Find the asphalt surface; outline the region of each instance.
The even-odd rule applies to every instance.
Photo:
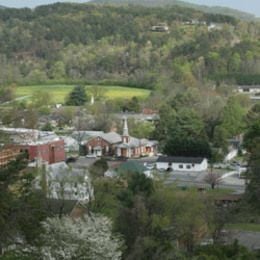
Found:
[[[205,177],[208,173],[206,172],[193,173],[181,172],[170,173],[168,174],[166,179],[165,180],[165,184],[169,184],[176,183],[176,185],[181,186],[185,186],[189,187],[192,186],[204,188],[210,188],[210,184],[208,184],[204,181]],[[244,193],[245,189],[245,187],[244,180],[240,180],[239,178],[235,177],[227,177],[228,180],[226,182],[226,178],[222,179],[220,183],[216,185],[216,188],[230,189],[234,190],[235,193]]]
[[[260,250],[260,232],[242,231],[231,231],[226,242],[227,243],[231,243],[236,239],[238,240],[239,244],[240,244],[246,247],[250,250]]]

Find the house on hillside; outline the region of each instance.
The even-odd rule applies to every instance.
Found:
[[[260,93],[260,85],[241,85],[237,86],[237,91],[238,93],[249,94],[256,94]]]
[[[167,24],[165,23],[159,23],[159,24],[152,26],[151,30],[155,32],[168,32],[169,30],[169,28]]]
[[[26,154],[29,161],[40,160],[48,163],[49,164],[65,161],[65,157],[64,140],[59,137],[53,132],[46,132],[33,129],[15,128],[1,128],[0,130],[8,135],[10,140],[10,149],[17,150],[18,148],[20,152],[24,152]]]
[[[208,25],[208,31],[219,30],[221,30],[223,27],[221,24],[211,23]]]
[[[193,19],[185,21],[182,23],[185,25],[198,25],[202,26],[203,25],[207,25],[207,22],[205,21],[201,21],[196,19]]]
[[[151,156],[156,155],[157,151],[157,145],[158,145],[157,141],[152,141],[145,139],[140,139],[130,136],[128,132],[128,128],[127,119],[125,118],[123,119],[124,125],[123,130],[123,134],[121,135],[115,132],[103,133],[98,134],[97,136],[93,136],[87,140],[81,142],[82,150],[84,155],[93,154],[96,156],[112,156],[128,158],[132,158],[144,156]]]
[[[160,156],[157,160],[156,164],[156,168],[159,170],[174,171],[197,172],[206,171],[208,167],[208,163],[206,158],[198,157],[184,157],[164,156]]]

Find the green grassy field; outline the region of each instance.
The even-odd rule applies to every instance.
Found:
[[[260,232],[260,224],[244,223],[238,223],[234,224],[227,224],[225,227],[225,228],[233,230],[250,231],[256,232]]]
[[[29,97],[33,95],[33,93],[38,91],[39,90],[46,91],[51,94],[53,104],[54,103],[63,103],[65,99],[69,92],[73,89],[74,85],[34,85],[32,86],[21,86],[16,88],[16,98],[26,97],[31,98]],[[150,93],[150,91],[145,89],[133,88],[128,87],[112,86],[98,86],[99,88],[104,89],[104,95],[107,99],[128,98],[130,99],[134,96],[138,97],[143,99],[148,97]],[[93,86],[89,85],[87,86],[86,87],[86,91]]]

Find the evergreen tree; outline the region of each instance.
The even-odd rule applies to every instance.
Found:
[[[66,104],[70,106],[80,106],[85,104],[87,100],[87,96],[85,91],[85,87],[80,85],[78,85],[74,87],[74,88],[70,93],[67,99],[67,100]]]

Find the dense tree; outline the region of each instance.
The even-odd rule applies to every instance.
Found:
[[[259,200],[260,192],[260,173],[259,175],[260,169],[260,146],[259,142],[254,144],[254,148],[252,148],[250,157],[249,162],[249,168],[247,174],[247,178],[249,182],[246,189],[246,196],[249,202],[253,207],[253,208],[259,212],[260,212],[260,204]]]
[[[246,133],[245,131],[244,142],[244,147],[249,151],[250,151],[254,150],[255,146],[255,144],[259,143],[260,137],[260,107],[257,103],[256,105],[252,107],[252,108],[248,113],[246,117],[247,129]]]
[[[233,244],[229,245],[212,245],[202,246],[197,248],[195,254],[195,258],[202,259],[214,259],[218,260],[223,259],[250,259],[254,260],[258,259],[258,255],[254,253],[249,251],[248,249],[244,247],[239,245],[237,241],[236,240]]]
[[[3,102],[7,102],[13,100],[14,96],[15,87],[14,85],[10,85],[12,86],[4,87],[0,88],[0,100],[1,104]]]
[[[90,168],[89,170],[90,172],[92,177],[95,178],[100,177],[104,177],[104,173],[108,170],[108,165],[106,160],[102,158],[100,159],[95,162],[94,163]]]
[[[72,90],[67,98],[66,104],[70,106],[81,106],[85,104],[87,100],[87,97],[84,86],[77,85],[79,86],[75,86],[73,90]]]
[[[209,158],[211,155],[211,149],[207,140],[203,121],[198,114],[193,110],[186,108],[180,108],[177,113],[169,107],[164,107],[165,110],[161,110],[160,119],[158,123],[155,131],[155,135],[161,142],[163,149],[164,153],[169,155],[180,156],[193,156],[195,157],[204,156]]]
[[[245,126],[245,116],[247,112],[248,108],[248,106],[243,104],[243,100],[244,99],[239,96],[234,96],[229,98],[226,105],[223,110],[220,120],[220,124],[215,127],[214,134],[214,142],[215,146],[221,148],[225,151],[227,150],[227,142],[228,138],[232,138],[243,133]]]
[[[129,119],[128,122],[128,123],[130,131],[130,135],[131,135],[138,138],[144,138],[151,139],[153,136],[155,128],[153,123],[151,122],[133,122],[131,123]]]
[[[32,185],[34,178],[33,174],[26,172],[25,169],[27,162],[24,155],[20,155],[16,160],[11,162],[6,166],[0,169],[0,227],[1,231],[0,240],[0,249],[16,242],[17,236],[22,237],[30,242],[34,242],[40,231],[40,227],[39,225],[40,221],[44,220],[47,214],[45,200],[43,194],[40,193],[34,190]]]

